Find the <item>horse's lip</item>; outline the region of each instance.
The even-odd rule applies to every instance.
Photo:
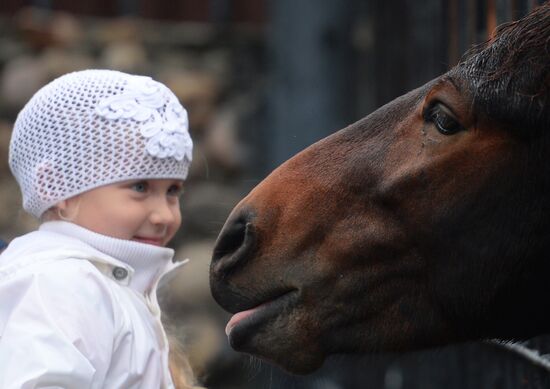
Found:
[[[258,324],[271,317],[278,315],[283,307],[284,307],[293,301],[297,293],[297,289],[290,289],[272,298],[258,304],[250,308],[235,313],[228,322],[226,328],[226,333],[232,344],[232,333],[234,329],[238,328],[239,332],[243,331],[252,326]]]

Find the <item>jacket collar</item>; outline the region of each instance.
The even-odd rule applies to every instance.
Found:
[[[103,274],[121,284],[126,285],[142,294],[151,292],[155,290],[161,278],[167,273],[184,264],[187,260],[176,263],[173,263],[174,250],[138,242],[115,238],[97,233],[72,223],[63,221],[52,221],[41,224],[39,232],[56,235],[61,241],[55,246],[73,250],[81,249],[88,254],[83,259],[90,260]]]

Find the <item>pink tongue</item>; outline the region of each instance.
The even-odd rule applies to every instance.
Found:
[[[227,324],[225,330],[226,335],[228,336],[234,326],[240,321],[251,315],[258,307],[254,307],[254,308],[240,312],[237,313],[233,315]]]

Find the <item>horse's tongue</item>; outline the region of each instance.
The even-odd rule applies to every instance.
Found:
[[[254,308],[240,312],[237,313],[233,315],[227,324],[225,330],[226,335],[228,336],[232,329],[238,322],[251,315],[258,307],[254,307]]]

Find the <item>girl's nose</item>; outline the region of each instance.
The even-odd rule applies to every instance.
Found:
[[[159,200],[155,202],[151,211],[150,216],[150,220],[152,224],[160,224],[167,225],[176,222],[177,218],[176,213],[180,211],[176,207],[172,206],[166,201]]]

